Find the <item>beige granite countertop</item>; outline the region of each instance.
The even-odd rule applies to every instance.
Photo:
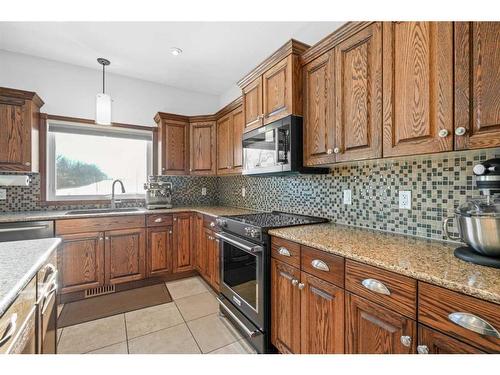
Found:
[[[500,303],[500,269],[476,265],[458,259],[452,254],[457,244],[360,228],[330,223],[270,230],[270,234],[308,246],[385,269],[466,294],[493,302]]]
[[[46,210],[36,211],[14,212],[0,213],[0,223],[11,222],[49,220],[80,218],[93,217],[138,215],[166,213],[187,212],[200,212],[200,213],[212,216],[231,215],[236,215],[256,212],[251,210],[224,206],[181,206],[168,209],[160,209],[150,210],[142,208],[137,211],[119,212],[113,212],[99,213],[93,212],[82,214],[68,214],[68,210]]]

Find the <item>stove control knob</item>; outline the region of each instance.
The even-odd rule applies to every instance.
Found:
[[[244,227],[245,234],[250,237],[254,238],[258,238],[259,236],[259,230],[255,228],[250,227],[246,227],[245,229]]]
[[[227,225],[227,221],[223,219],[217,218],[216,220],[216,224],[220,227],[225,227]]]

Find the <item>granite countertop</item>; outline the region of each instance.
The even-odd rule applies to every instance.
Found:
[[[198,212],[211,216],[236,215],[256,212],[252,210],[222,206],[180,206],[167,209],[160,209],[150,210],[142,208],[137,211],[119,212],[114,212],[98,213],[92,212],[84,214],[67,214],[68,212],[74,210],[55,210],[15,212],[0,213],[0,223],[4,222],[14,222],[29,221],[46,220],[69,219],[76,218],[97,217],[120,216],[154,214],[166,213],[189,212]]]
[[[269,234],[354,260],[385,269],[423,281],[496,303],[500,303],[500,269],[476,265],[460,260],[453,255],[453,251],[458,245],[452,243],[378,231],[330,223],[270,230]]]
[[[0,316],[2,316],[16,298],[19,293],[29,282],[35,275],[46,260],[57,247],[62,240],[58,238],[49,238],[45,239],[19,241],[5,242],[0,242]]]

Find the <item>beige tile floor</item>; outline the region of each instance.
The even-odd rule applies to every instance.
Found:
[[[62,354],[176,354],[248,354],[255,353],[251,347],[225,318],[218,316],[218,306],[214,293],[200,277],[193,277],[186,279],[166,283],[173,300],[173,302],[113,316],[61,329],[58,332],[58,352]]]

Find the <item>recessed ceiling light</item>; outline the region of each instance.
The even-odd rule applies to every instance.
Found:
[[[181,54],[182,52],[182,50],[181,49],[176,47],[172,47],[170,50],[170,51],[173,56],[177,56]]]

